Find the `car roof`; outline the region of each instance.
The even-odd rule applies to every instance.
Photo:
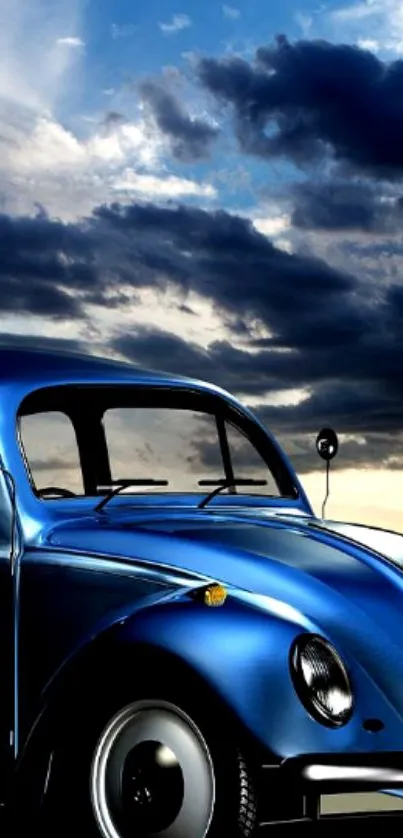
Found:
[[[186,377],[144,368],[129,363],[108,358],[57,349],[56,351],[40,348],[29,348],[9,346],[0,344],[0,385],[5,384],[8,389],[15,383],[17,389],[21,384],[29,385],[28,389],[35,389],[58,384],[91,383],[95,384],[104,382],[129,383],[144,382],[150,384],[176,383],[195,384],[195,380]],[[201,381],[196,382],[205,388],[215,390],[220,389]]]

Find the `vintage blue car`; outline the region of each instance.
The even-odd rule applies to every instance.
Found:
[[[45,831],[109,838],[212,838],[249,838],[282,821],[307,822],[323,818],[322,800],[327,795],[384,789],[397,796],[403,785],[403,537],[380,530],[317,519],[283,451],[256,418],[227,392],[203,382],[156,373],[106,359],[3,347],[0,351],[0,454],[1,636],[0,726],[2,792],[14,822],[39,819]]]

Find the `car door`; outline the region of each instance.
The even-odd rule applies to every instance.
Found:
[[[1,674],[0,681],[0,800],[2,800],[11,767],[11,759],[12,755],[10,733],[13,727],[14,693],[13,610],[13,582],[11,572],[12,529],[13,525],[11,501],[12,489],[9,478],[0,469],[0,670]]]

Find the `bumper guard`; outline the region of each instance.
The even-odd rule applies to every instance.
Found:
[[[313,822],[325,822],[329,826],[330,822],[353,821],[364,818],[388,823],[400,821],[400,830],[403,825],[403,810],[391,811],[352,812],[330,815],[321,813],[321,796],[326,795],[355,794],[361,792],[376,792],[403,789],[403,752],[375,752],[377,753],[339,754],[311,754],[286,759],[278,765],[262,765],[261,784],[258,790],[259,810],[259,837],[264,834],[264,827],[272,828],[276,824],[310,824],[312,829]]]

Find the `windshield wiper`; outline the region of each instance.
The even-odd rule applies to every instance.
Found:
[[[198,482],[198,486],[215,486],[216,488],[212,491],[198,504],[198,509],[203,508],[216,496],[226,488],[235,488],[238,486],[243,486],[247,487],[252,486],[263,486],[267,485],[267,480],[245,479],[236,479],[232,480],[222,479],[220,480],[202,480]]]
[[[106,496],[95,506],[94,511],[100,511],[108,502],[125,488],[134,487],[163,486],[169,485],[168,480],[140,479],[122,479],[113,481],[107,486],[97,486],[98,491],[107,491]]]

